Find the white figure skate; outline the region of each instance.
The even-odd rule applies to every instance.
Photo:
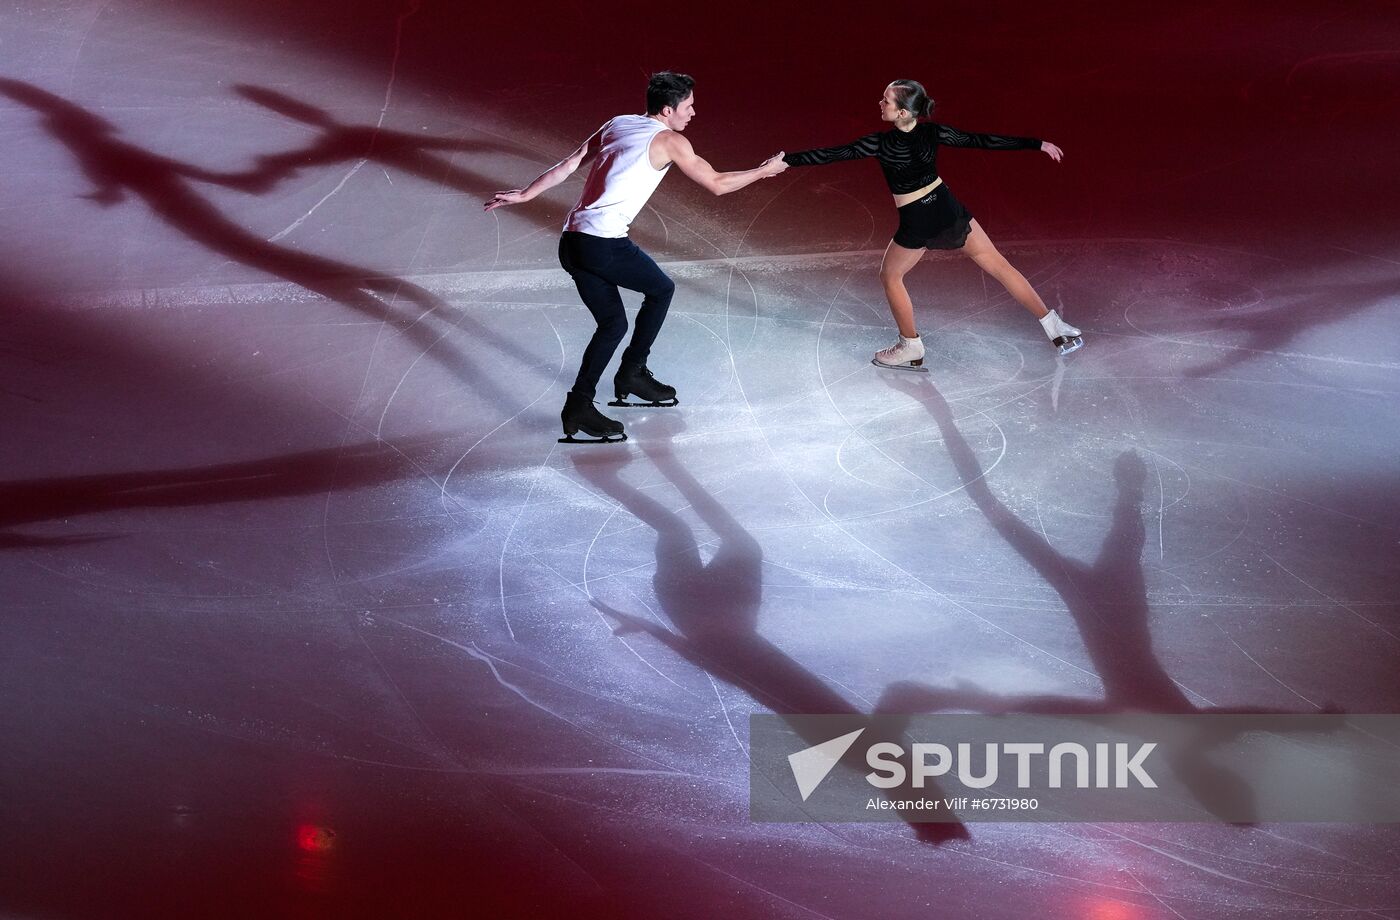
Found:
[[[1067,323],[1052,309],[1043,317],[1039,321],[1047,336],[1057,348],[1060,355],[1067,355],[1081,348],[1084,344],[1081,331]]]
[[[927,373],[927,369],[922,367],[925,351],[921,338],[917,336],[911,338],[900,335],[898,343],[888,348],[877,351],[871,362],[878,367]]]

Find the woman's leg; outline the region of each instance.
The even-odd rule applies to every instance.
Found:
[[[884,254],[880,271],[880,276],[890,308],[900,334],[907,338],[914,338],[918,336],[914,319],[912,302],[903,281],[904,277],[918,262],[924,254],[924,249],[908,249],[891,241]]]
[[[970,233],[963,248],[965,253],[990,275],[1002,284],[1010,295],[1026,309],[1039,319],[1049,313],[1043,301],[1026,279],[998,250],[977,222],[973,219]]]

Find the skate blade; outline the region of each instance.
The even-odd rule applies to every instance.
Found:
[[[586,444],[595,444],[614,443],[628,440],[625,432],[614,435],[604,435],[587,438],[577,438],[572,435],[567,435],[557,440],[557,443]]]
[[[885,364],[874,359],[870,362],[878,368],[923,373],[929,373],[928,368],[920,366],[915,366],[910,364],[894,365]]]
[[[619,398],[606,404],[611,407],[650,407],[654,408],[669,407],[674,407],[678,405],[678,398],[673,398],[669,400],[649,402],[629,402],[624,399]]]
[[[1084,343],[1082,337],[1077,336],[1070,339],[1059,340],[1055,343],[1061,356],[1067,355],[1076,351],[1083,347]]]

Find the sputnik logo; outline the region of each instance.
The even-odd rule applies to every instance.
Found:
[[[788,760],[802,799],[805,802],[864,731],[863,728],[789,755]]]

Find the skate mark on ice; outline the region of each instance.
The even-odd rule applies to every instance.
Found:
[[[681,314],[684,318],[698,327],[715,340],[728,359],[729,376],[720,384],[712,389],[719,391],[735,380],[737,372],[733,353],[725,338],[712,329],[696,315]],[[700,394],[702,398],[707,394],[703,389]]]
[[[1360,873],[1337,873],[1338,877],[1353,878],[1389,878],[1394,874],[1385,872],[1374,866],[1369,866],[1327,848],[1284,836],[1276,831],[1260,825],[1255,831],[1295,847],[1329,857],[1343,863],[1347,863],[1367,871]],[[1325,875],[1326,873],[1319,871],[1296,869],[1287,869],[1298,874],[1310,874]]]
[[[1386,264],[1400,266],[1400,261],[1383,257],[1370,253],[1366,253],[1340,246],[1332,245],[1330,248],[1353,255],[1377,261]]]
[[[661,211],[651,204],[649,202],[646,206],[646,210],[653,214],[657,219],[661,225],[663,232],[662,246],[669,245],[669,225]]]
[[[660,670],[650,659],[643,655],[623,636],[609,624],[603,608],[612,609],[596,597],[591,587],[592,581],[589,572],[593,552],[597,542],[608,525],[622,507],[618,502],[608,499],[613,506],[612,510],[599,527],[590,542],[582,560],[582,570],[583,574],[582,591],[593,607],[595,615],[608,631],[636,658],[665,681],[684,691],[689,695],[694,695],[687,688]],[[646,567],[640,564],[632,570],[638,570]]]
[[[1142,301],[1129,301],[1122,314],[1125,323],[1141,335],[1157,342],[1179,345],[1188,348],[1207,348],[1236,353],[1246,353],[1284,358],[1300,359],[1350,367],[1363,367],[1387,370],[1400,370],[1400,362],[1368,361],[1333,355],[1319,355],[1302,352],[1257,348],[1212,341],[1183,339],[1151,332],[1140,327],[1131,319],[1130,310]],[[1210,334],[1208,329],[1201,334]],[[1201,379],[1214,379],[1209,376]]]
[[[1400,641],[1400,637],[1386,628],[1381,624],[1363,615],[1351,606],[1323,591],[1281,563],[1265,550],[1257,545],[1261,554],[1276,566],[1310,590],[1335,606],[1347,611],[1370,626],[1394,640]]]
[[[395,624],[407,630],[421,634],[462,652],[484,665],[499,685],[531,706],[559,721],[571,726],[581,734],[601,742],[607,746],[655,764],[668,774],[687,776],[694,775],[678,769],[641,751],[636,750],[598,733],[572,720],[562,713],[535,699],[523,688],[511,682],[500,673],[495,657],[482,652],[475,644],[468,645],[438,634],[394,619]]]
[[[1160,906],[1181,920],[1189,920],[1185,916],[1168,904],[1158,892],[1147,884],[1131,869],[1123,864],[1122,870],[1138,887],[1139,892],[1148,896]],[[1114,860],[1115,852],[1102,841],[1093,839],[1086,836],[1081,837],[1064,828],[1050,825],[1051,832],[1068,838],[1095,850],[1108,860]]]
[[[505,580],[506,558],[514,531],[525,512],[529,508],[536,488],[557,448],[557,444],[551,444],[545,458],[536,469],[525,498],[517,512],[503,540],[497,565],[498,587],[501,614],[511,640],[517,641],[509,613],[504,584]]]
[[[945,489],[932,483],[901,465],[908,472],[935,493],[930,497],[906,503],[900,507],[842,517],[842,521],[860,521],[895,513],[902,513],[935,502],[964,490],[968,487],[968,483],[960,481],[958,485]],[[983,477],[996,468],[1007,455],[1009,443],[1002,428],[995,421],[991,422],[1000,439],[997,456],[984,472]],[[863,480],[846,471],[841,459],[841,451],[853,435],[848,435],[837,450],[837,462],[848,475],[869,485],[885,488],[878,483]],[[886,416],[905,412],[907,407],[896,406],[868,419],[865,425],[870,425]],[[830,490],[823,496],[823,508],[830,512],[827,502]],[[921,434],[931,428],[917,429],[913,434]],[[894,440],[902,436],[894,435],[884,441]],[[891,490],[905,491],[896,486],[889,486]]]
[[[1392,392],[1362,387],[1346,386],[1335,384],[1274,379],[1255,379],[1219,376],[1211,376],[1208,380],[1213,383],[1223,383],[1271,388],[1287,387],[1338,393],[1349,395],[1389,398],[1395,396]],[[1184,382],[1180,375],[1124,375],[1079,376],[1078,381],[1085,383],[1105,381],[1159,381]],[[1188,440],[1192,443],[1214,444],[1232,447],[1271,450],[1276,448],[1264,445],[1191,438],[1177,440]],[[1132,335],[1104,331],[1095,333],[1099,336],[1110,336],[1126,338],[1140,338]]]
[[[855,698],[872,711],[874,711],[876,703],[847,685],[828,674],[823,673],[816,676],[820,679],[832,684],[850,696]]]
[[[1367,871],[1353,872],[1295,868],[1284,864],[1249,858],[1241,855],[1238,848],[1224,849],[1209,849],[1181,841],[1146,832],[1145,825],[1137,828],[1139,838],[1144,838],[1158,844],[1254,868],[1268,869],[1295,875],[1319,877],[1329,879],[1389,879],[1390,875],[1320,847],[1306,845],[1268,830],[1264,825],[1258,825],[1250,830],[1254,833],[1262,834],[1284,843],[1324,855]]]
[[[853,424],[842,411],[832,392],[830,383],[826,380],[824,366],[822,360],[822,345],[827,323],[840,288],[828,304],[822,323],[818,327],[815,349],[815,368],[822,393],[848,430],[847,438],[835,448],[834,457],[838,466],[848,477],[857,481],[864,481],[845,466],[842,455],[845,443],[852,437],[859,437],[889,462],[931,489],[937,489],[934,485],[890,455],[861,432],[861,428]],[[829,519],[831,515],[824,495],[821,509]]]
[[[751,880],[737,875],[723,868],[698,857],[692,852],[685,852],[685,857],[691,862],[703,866],[724,877],[745,887],[769,896],[772,900],[789,906],[821,920],[836,920],[838,919],[783,896]]]
[[[82,36],[77,45],[67,69],[65,95],[72,95],[74,85],[77,80],[77,70],[83,59],[88,41],[96,29],[98,22],[115,0],[103,0],[92,14],[90,19],[82,28]]]
[[[361,424],[350,416],[312,394],[312,398],[324,409],[342,419],[348,427],[374,439],[376,444],[384,446],[402,458],[409,465],[419,472],[423,478],[439,488],[440,508],[455,522],[459,521],[449,503],[455,507],[455,511],[463,515],[471,515],[471,509],[449,493],[447,487],[452,474],[461,464],[465,458],[465,454],[458,458],[443,476],[440,483],[426,467],[403,450],[395,441],[384,439]],[[327,511],[323,515],[322,529],[328,529]],[[410,517],[409,519],[425,519],[429,516],[425,514]]]
[[[447,498],[447,486],[455,472],[473,451],[495,433],[540,401],[552,388],[557,382],[563,370],[566,351],[563,341],[553,321],[545,311],[540,312],[554,333],[560,349],[559,364],[550,385],[543,389],[536,399],[524,406],[513,415],[501,422],[468,447],[449,470],[443,481],[441,493],[444,506]]]
[[[485,651],[480,646],[473,642],[470,647],[476,651],[471,657],[478,658],[482,656],[498,664],[523,671],[540,680],[557,686],[575,695],[584,696],[597,701],[613,704],[617,702],[615,698],[596,693],[584,686],[572,683],[561,676],[557,678]],[[377,616],[378,619],[437,640],[459,650],[466,651],[463,645],[437,633],[419,628],[390,617]],[[558,675],[557,669],[550,668]],[[548,662],[542,662],[548,668]]]
[[[1332,508],[1267,487],[1232,477],[1213,469],[1194,468],[1201,473],[1257,491],[1266,493],[1286,501],[1300,504],[1387,531],[1392,530],[1392,525],[1388,522],[1374,521]]]
[[[735,744],[745,761],[751,763],[751,757],[749,751],[742,742],[731,718],[729,710],[725,703],[720,689],[712,674],[706,669],[705,675],[714,693],[716,701]]]
[[[399,14],[396,18],[394,45],[387,82],[385,87],[384,98],[375,126],[376,132],[383,127],[392,99],[402,47],[404,21],[418,9],[418,4],[415,0],[408,11]],[[368,156],[357,162],[340,180],[336,186],[306,212],[280,231],[268,238],[268,242],[277,242],[296,230],[324,204],[340,191],[361,168],[370,160]]]
[[[1058,413],[1060,391],[1066,370],[1065,361],[1063,356],[1057,356],[1055,370],[1052,377],[1051,386],[1051,405],[1053,413]]]
[[[1237,642],[1216,620],[1212,619],[1212,623],[1216,628],[1250,663],[1285,690],[1317,709],[1321,710],[1321,706],[1295,689],[1276,675],[1260,662]]]
[[[767,427],[756,423],[756,429],[777,469],[793,490],[834,526],[851,542],[910,582],[918,584],[932,595],[949,604],[992,631],[1011,639],[1016,643],[1057,662],[1073,672],[1094,679],[1098,677],[1093,672],[1053,654],[1048,650],[977,613],[953,597],[935,588],[859,539],[798,483],[787,468],[783,456],[775,449]],[[757,420],[758,416],[745,386],[743,376],[738,374],[737,383],[749,417]]]
[[[389,411],[402,386],[422,358],[426,356],[435,346],[450,334],[460,330],[461,323],[466,319],[467,314],[464,309],[456,321],[435,339],[425,344],[400,377],[384,404],[376,430],[376,437],[381,433]],[[427,238],[429,228],[425,227],[407,263],[410,267],[417,262]],[[439,305],[435,303],[423,312],[406,328],[402,332],[406,334],[425,317],[436,312]],[[499,241],[499,224],[497,236]]]
[[[1389,909],[1384,913],[1374,909],[1354,906],[1325,897],[1272,884],[1266,881],[1249,879],[1213,868],[1135,839],[1102,825],[1093,825],[1099,830],[1133,845],[1154,853],[1164,858],[1209,875],[1250,887],[1256,887],[1341,909],[1348,913],[1377,917],[1383,920],[1392,920],[1393,916]]]
[[[352,621],[350,629],[354,636],[369,654],[376,668],[393,692],[410,714],[418,726],[437,747],[437,752],[421,752],[430,755],[435,754],[458,766],[464,766],[462,761],[423,718],[421,714],[409,699],[363,634],[358,622]]]

